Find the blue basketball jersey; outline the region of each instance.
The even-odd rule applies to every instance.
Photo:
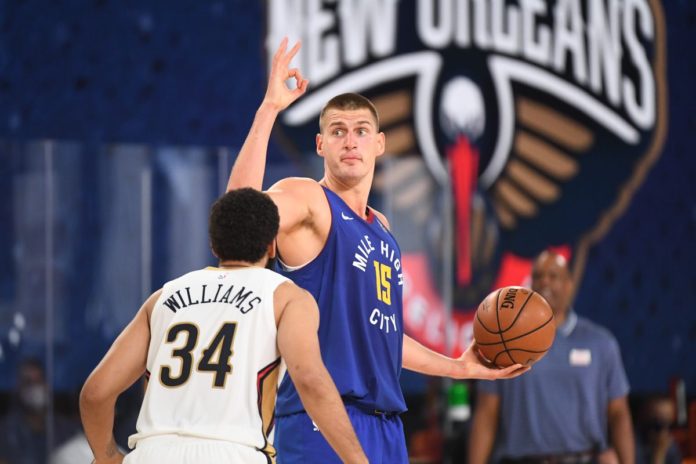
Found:
[[[320,311],[319,338],[323,360],[344,400],[364,408],[393,412],[404,412],[406,408],[399,382],[402,360],[403,332],[402,303],[403,277],[400,250],[395,239],[370,210],[367,221],[357,216],[338,195],[324,188],[332,214],[331,228],[324,248],[316,258],[300,269],[289,271],[276,261],[276,270],[310,292],[317,301]],[[304,410],[298,394],[287,374],[279,387],[275,414],[282,416]]]

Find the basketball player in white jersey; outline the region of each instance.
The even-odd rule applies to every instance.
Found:
[[[130,464],[167,463],[275,463],[275,451],[268,437],[272,430],[276,391],[284,361],[308,413],[344,462],[368,463],[358,441],[337,391],[322,361],[317,334],[319,315],[316,304],[311,295],[280,275],[264,268],[274,249],[279,220],[277,208],[267,195],[251,189],[229,191],[212,206],[209,225],[211,248],[220,261],[219,267],[194,271],[170,282],[150,296],[87,380],[80,395],[80,408],[83,425],[97,464],[124,462]],[[143,375],[149,379],[135,434],[129,438],[129,446],[136,449],[125,457],[118,451],[112,434],[116,397]]]

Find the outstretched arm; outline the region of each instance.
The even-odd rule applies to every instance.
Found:
[[[319,322],[319,312],[315,301],[309,293],[289,282],[276,289],[275,302],[282,312],[278,324],[278,348],[287,365],[288,371],[298,392],[304,407],[321,432],[344,463],[368,463],[367,459],[357,438],[338,392],[322,361],[317,333]]]
[[[79,406],[84,431],[97,463],[120,463],[124,457],[117,448],[113,434],[115,404],[118,396],[145,373],[148,347],[150,338],[149,315],[154,304],[159,297],[161,291],[156,291],[142,306],[134,318],[118,337],[102,360],[87,379],[80,393]]]
[[[427,348],[408,336],[404,335],[402,366],[406,369],[425,374],[435,376],[449,377],[457,379],[485,379],[492,380],[513,378],[529,370],[529,366],[517,364],[501,369],[489,368],[477,353],[477,347],[473,341],[459,359],[450,358]]]
[[[300,48],[299,42],[289,51],[287,51],[288,39],[284,38],[273,58],[269,78],[266,94],[255,116],[252,126],[232,169],[228,182],[227,191],[237,188],[250,187],[261,190],[265,169],[267,149],[272,129],[278,114],[303,94],[307,90],[308,81],[302,77],[299,69],[290,69],[289,64]],[[287,87],[286,80],[295,78],[297,88],[291,89]]]

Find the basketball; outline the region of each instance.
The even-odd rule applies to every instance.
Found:
[[[496,290],[488,295],[481,303],[476,312],[473,324],[473,334],[482,355],[499,368],[506,367],[517,363],[529,366],[543,357],[552,345],[555,335],[556,327],[552,310],[546,300],[538,293],[523,287],[510,286]]]

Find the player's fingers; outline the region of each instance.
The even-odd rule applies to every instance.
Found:
[[[308,85],[308,80],[304,79],[299,69],[294,68],[289,70],[287,74],[287,78],[294,78],[296,83],[296,87],[292,92],[298,97],[303,94],[306,90]]]
[[[298,68],[294,68],[288,71],[288,78],[293,77],[295,78],[297,85],[298,89],[299,88],[304,79],[301,72]]]
[[[298,41],[293,47],[284,57],[284,62],[288,64],[290,63],[301,47],[301,41]]]
[[[471,343],[470,348],[474,354],[483,365],[490,368],[495,368],[495,366],[492,361],[487,358],[482,352],[476,343],[475,341]]]
[[[483,355],[480,351],[476,350],[474,352],[479,361],[485,366],[489,368],[494,369],[496,368],[492,361],[491,361]]]
[[[286,36],[281,40],[280,44],[273,57],[273,64],[274,64],[278,63],[284,54],[288,43],[288,37]]]
[[[471,350],[475,353],[480,354],[481,352],[478,343],[474,340],[473,339],[468,348],[469,349]]]
[[[507,379],[516,377],[526,372],[532,368],[529,365],[515,364],[499,370],[500,377]]]
[[[308,84],[308,80],[303,80],[298,83],[297,88],[293,90],[293,92],[294,98],[298,98],[306,92]]]
[[[284,55],[288,44],[289,40],[287,36],[285,36],[281,41],[277,53],[276,53],[279,57]]]

